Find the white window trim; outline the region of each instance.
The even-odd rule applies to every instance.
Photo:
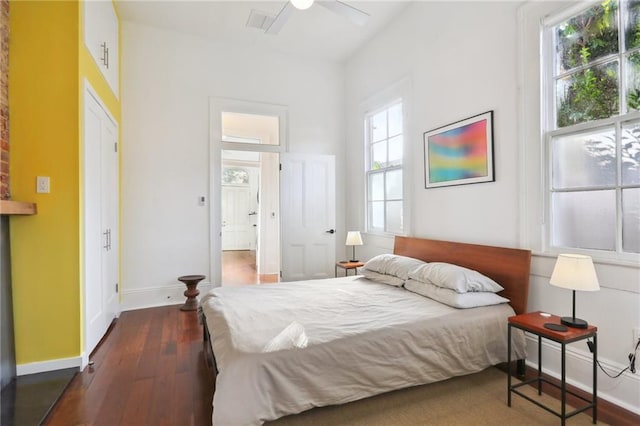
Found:
[[[553,218],[551,213],[552,203],[552,185],[551,142],[554,137],[579,133],[600,128],[614,126],[618,131],[621,123],[640,119],[640,111],[630,112],[604,119],[587,122],[561,128],[555,128],[554,69],[553,27],[602,1],[584,1],[544,17],[540,22],[540,48],[542,60],[540,64],[541,82],[541,110],[540,131],[542,144],[541,151],[542,162],[541,166],[542,236],[542,255],[554,255],[569,252],[589,255],[598,260],[613,264],[627,265],[631,264],[636,265],[640,260],[640,254],[622,252],[622,215],[621,198],[620,194],[622,185],[618,183],[612,188],[616,191],[616,246],[614,251],[555,246],[551,245],[553,225]],[[619,52],[619,81],[627,81],[623,63],[625,52]],[[621,110],[626,104],[626,94],[622,90],[620,101]],[[616,148],[619,159],[620,153],[620,141],[617,141]],[[623,37],[624,28],[619,28],[619,37]],[[521,13],[520,19],[524,19]]]
[[[520,196],[519,209],[519,227],[518,246],[532,250],[535,260],[556,257],[560,250],[549,250],[544,231],[547,222],[545,201],[546,183],[545,169],[546,153],[544,136],[546,131],[544,92],[542,49],[542,31],[544,23],[551,22],[549,16],[563,18],[572,14],[578,6],[585,7],[586,3],[566,3],[564,8],[557,3],[533,1],[529,1],[519,6],[517,12],[517,45],[518,119],[518,183]],[[594,254],[589,253],[600,267],[611,266],[637,269],[640,260],[640,256],[630,259],[621,257],[617,254],[599,252]],[[629,292],[630,282],[614,280],[607,283],[608,287]],[[542,266],[545,262],[534,260],[532,264],[532,271],[539,271],[533,274],[548,273]],[[580,253],[577,249],[572,252]]]
[[[363,131],[360,140],[366,142],[361,144],[364,154],[364,169],[361,176],[364,180],[364,189],[361,200],[363,207],[360,228],[367,234],[392,239],[397,235],[406,236],[411,234],[411,218],[410,201],[412,186],[412,166],[410,158],[407,154],[411,152],[409,140],[411,133],[411,80],[407,77],[398,81],[387,88],[371,96],[360,104],[359,113]],[[366,120],[368,116],[387,108],[397,102],[402,102],[403,120],[403,161],[402,165],[403,175],[403,234],[384,232],[371,231],[367,229],[368,223],[368,188],[367,175],[369,160],[368,137],[366,125]]]

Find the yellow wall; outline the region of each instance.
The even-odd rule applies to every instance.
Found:
[[[81,259],[81,196],[82,114],[83,78],[87,78],[104,101],[116,120],[120,121],[120,104],[111,92],[84,46],[81,34],[81,6],[77,1],[57,2],[42,1],[36,2],[11,1],[10,6],[10,55],[9,70],[11,163],[10,168],[12,198],[16,200],[36,201],[39,213],[32,217],[11,217],[11,246],[14,313],[17,365],[79,356],[82,352],[82,285],[80,281]],[[51,177],[51,194],[35,194],[36,176]]]

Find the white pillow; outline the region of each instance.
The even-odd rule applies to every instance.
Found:
[[[408,279],[410,271],[421,265],[426,264],[423,261],[408,257],[392,254],[383,254],[374,257],[365,263],[364,269],[382,274],[394,276],[404,280]]]
[[[409,278],[425,283],[429,283],[444,288],[452,290],[458,293],[477,292],[491,292],[495,293],[504,290],[504,288],[491,279],[474,270],[451,264],[438,262],[421,265],[410,272]]]
[[[436,286],[432,284],[421,282],[410,279],[405,282],[404,287],[408,290],[455,308],[470,308],[508,303],[509,299],[504,298],[492,292],[476,292],[458,293],[449,289]]]
[[[372,281],[376,282],[390,285],[398,287],[402,286],[404,284],[405,280],[399,278],[391,275],[381,274],[380,273],[365,269],[362,269],[361,272],[364,277]]]

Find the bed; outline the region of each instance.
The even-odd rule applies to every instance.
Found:
[[[492,279],[505,289],[498,294],[509,299],[509,303],[465,309],[454,308],[398,286],[383,284],[358,276],[254,286],[215,289],[203,296],[200,302],[203,319],[206,350],[210,352],[216,376],[212,421],[215,426],[258,424],[319,406],[341,404],[393,390],[443,380],[451,377],[474,373],[507,360],[507,317],[526,311],[531,253],[525,250],[404,237],[395,237],[394,254],[427,262],[444,262],[475,270]],[[524,359],[524,335],[514,336],[512,359]]]

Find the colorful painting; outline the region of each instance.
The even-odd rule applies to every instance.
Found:
[[[457,122],[424,133],[425,163],[425,188],[431,188],[445,186],[494,181],[493,158],[493,139],[492,135],[493,117],[493,110],[488,112]]]

